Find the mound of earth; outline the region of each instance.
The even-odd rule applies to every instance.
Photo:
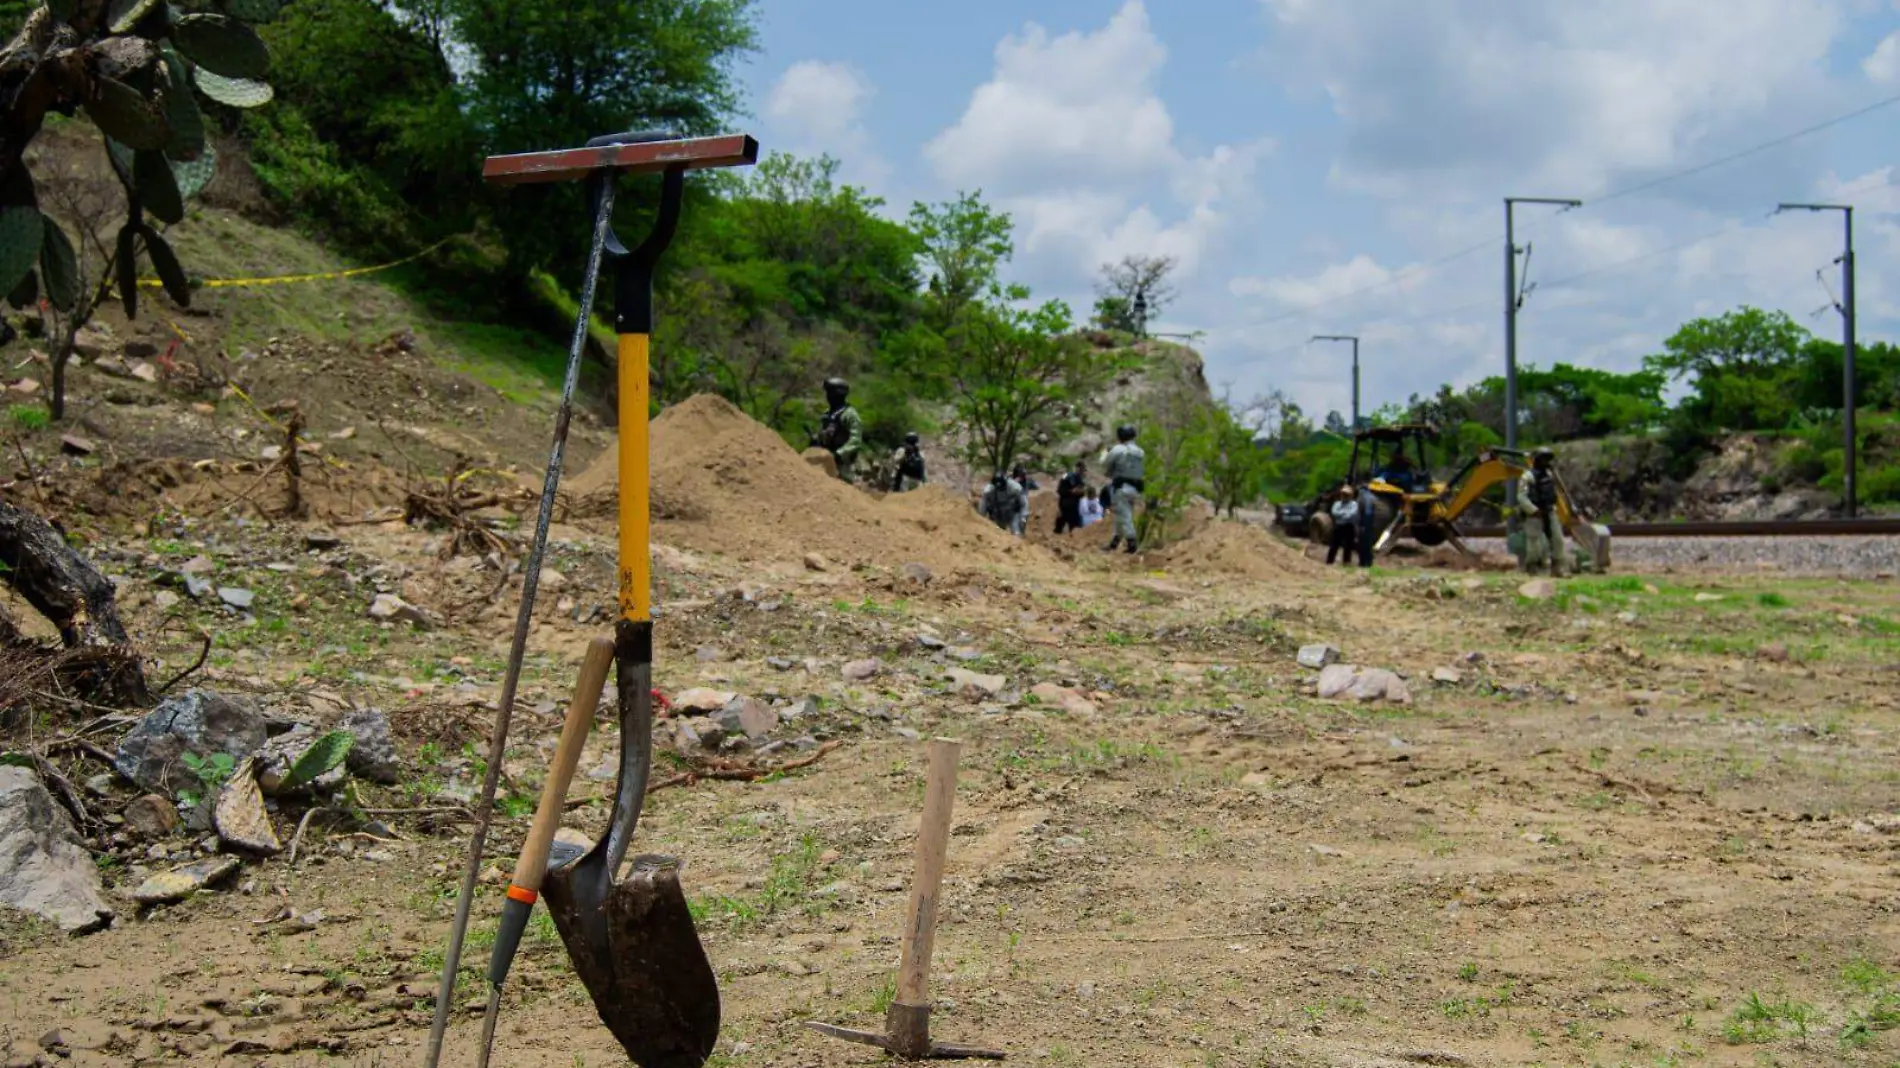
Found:
[[[1316,565],[1304,556],[1300,548],[1286,543],[1251,524],[1210,518],[1189,535],[1165,549],[1162,555],[1164,566],[1176,572],[1221,573],[1262,580],[1282,579],[1296,574],[1312,574]]]
[[[663,411],[652,423],[653,516],[668,543],[745,559],[785,558],[815,551],[838,561],[892,563],[915,561],[946,565],[1019,559],[1027,547],[978,516],[968,502],[935,486],[879,500],[826,474],[808,462],[777,434],[717,395],[700,394]],[[617,490],[616,449],[611,448],[563,487],[572,497],[589,502],[608,501]]]

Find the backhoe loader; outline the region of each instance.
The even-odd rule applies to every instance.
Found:
[[[1367,485],[1373,499],[1374,554],[1387,552],[1398,538],[1407,534],[1424,546],[1449,543],[1463,552],[1471,553],[1459,534],[1457,521],[1492,488],[1519,478],[1530,468],[1527,451],[1486,447],[1446,482],[1430,477],[1424,445],[1440,436],[1431,424],[1401,424],[1364,429],[1356,433],[1344,485]],[[1558,475],[1557,515],[1563,530],[1584,550],[1597,572],[1607,571],[1610,561],[1610,532],[1606,526],[1589,521],[1577,506]],[[1303,532],[1316,543],[1327,544],[1331,536],[1330,495],[1322,495],[1307,508]]]

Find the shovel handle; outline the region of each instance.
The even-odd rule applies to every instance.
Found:
[[[520,893],[531,905],[545,875],[546,862],[564,810],[564,802],[602,696],[606,677],[613,663],[614,642],[606,637],[595,637],[589,643],[534,819],[514,870],[509,893],[511,898]]]
[[[933,738],[928,744],[927,788],[916,846],[916,866],[908,917],[903,933],[900,967],[895,994],[896,1002],[912,1006],[928,1005],[928,980],[933,949],[939,893],[944,872],[961,741]]]

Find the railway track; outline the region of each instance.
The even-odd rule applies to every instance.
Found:
[[[1612,539],[1687,537],[1801,537],[1824,536],[1900,536],[1900,517],[1846,519],[1703,521],[1608,523]],[[1503,526],[1460,528],[1461,537],[1501,539],[1507,534]]]

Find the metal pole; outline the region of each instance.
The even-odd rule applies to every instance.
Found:
[[[1504,201],[1506,229],[1505,242],[1505,400],[1504,429],[1505,447],[1512,450],[1518,448],[1517,313],[1520,308],[1514,257],[1520,250],[1515,246],[1513,208],[1516,203],[1531,203],[1561,206],[1565,210],[1580,207],[1583,202],[1572,198],[1506,197]],[[1517,501],[1516,480],[1507,480],[1505,486],[1507,506],[1515,508]]]
[[[1308,341],[1316,340],[1349,341],[1352,345],[1352,411],[1350,427],[1355,431],[1359,430],[1361,417],[1360,390],[1359,342],[1358,336],[1342,335],[1313,335]]]
[[[1817,211],[1842,211],[1844,219],[1844,249],[1837,261],[1843,268],[1843,298],[1836,308],[1843,315],[1843,382],[1842,405],[1843,431],[1843,513],[1849,519],[1857,517],[1857,423],[1856,356],[1855,253],[1853,245],[1852,206],[1836,204],[1783,203],[1777,205],[1775,214],[1793,210]]]
[[[1853,241],[1853,208],[1844,205],[1845,231],[1845,247],[1842,259],[1844,279],[1843,404],[1844,438],[1844,500],[1846,517],[1850,519],[1857,517],[1857,463],[1856,312],[1855,293],[1856,265]]]

